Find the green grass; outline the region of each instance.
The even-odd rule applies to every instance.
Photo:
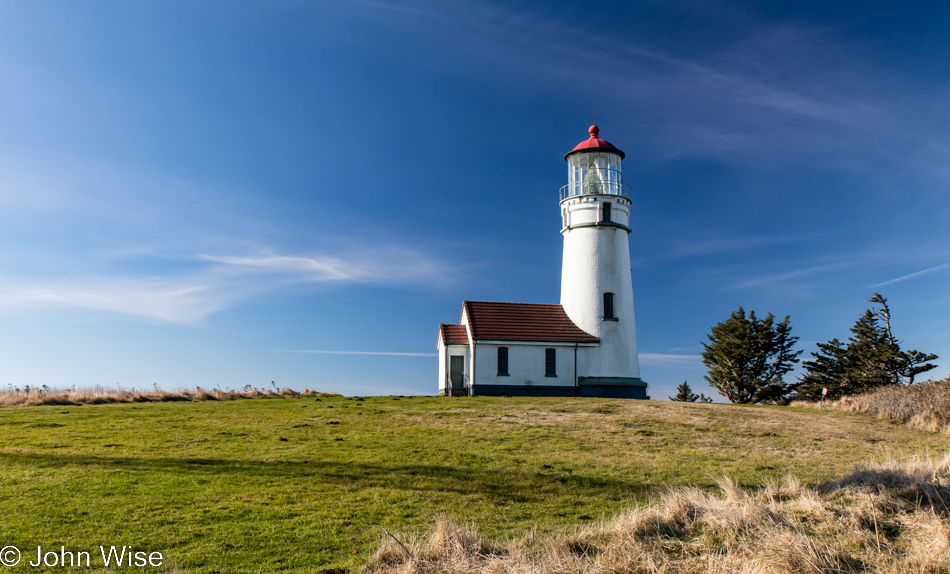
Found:
[[[946,451],[946,437],[840,411],[789,408],[683,404],[608,399],[373,397],[362,400],[338,397],[77,406],[9,407],[0,411],[0,544],[35,550],[37,545],[83,551],[114,544],[165,552],[167,565],[191,572],[309,572],[330,567],[357,569],[377,547],[380,535],[374,524],[402,532],[424,530],[439,513],[476,525],[483,534],[501,538],[536,527],[540,533],[554,531],[638,505],[668,486],[687,484],[714,487],[717,478],[727,474],[742,486],[758,486],[792,472],[808,484],[837,476],[866,460]]]

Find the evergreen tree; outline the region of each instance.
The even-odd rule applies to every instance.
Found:
[[[891,333],[891,315],[886,298],[875,292],[868,301],[879,304],[880,308],[875,311],[875,315],[882,321],[887,340],[893,347],[897,355],[893,361],[895,369],[893,379],[895,384],[901,384],[906,381],[908,385],[913,384],[916,375],[926,372],[938,366],[927,361],[937,360],[938,355],[923,353],[916,350],[900,351],[900,342]]]
[[[916,350],[901,351],[900,344],[891,331],[891,313],[885,297],[875,292],[868,301],[878,306],[868,309],[855,323],[851,330],[852,335],[846,345],[836,339],[820,345],[818,351],[811,353],[815,360],[803,362],[806,372],[801,381],[799,397],[812,400],[820,400],[823,387],[828,389],[827,399],[836,399],[842,396],[862,393],[877,387],[904,383],[913,384],[916,375],[931,370],[937,366],[927,362],[936,359],[936,355],[923,353]]]
[[[822,390],[827,388],[829,397],[833,399],[839,397],[843,394],[842,385],[846,385],[848,347],[837,339],[833,339],[827,343],[818,343],[818,351],[812,353],[814,361],[804,361],[803,365],[807,370],[806,374],[801,378],[801,386],[797,392],[799,398],[818,401],[822,399]]]
[[[682,384],[677,386],[678,394],[674,397],[668,397],[670,401],[681,402],[692,402],[711,403],[712,399],[701,393],[698,395],[694,394],[687,381],[684,381]]]
[[[677,386],[677,394],[673,397],[668,397],[671,401],[682,402],[695,402],[699,399],[699,395],[694,394],[687,381],[684,381],[683,383]]]
[[[746,404],[783,402],[797,388],[798,383],[786,384],[783,378],[795,365],[801,352],[792,350],[799,337],[792,336],[789,315],[781,323],[775,323],[774,316],[770,313],[763,319],[758,319],[753,310],[747,317],[743,308],[739,306],[728,319],[713,326],[708,337],[710,343],[704,343],[703,362],[709,369],[706,379],[712,387],[732,402]]]
[[[899,372],[900,376],[907,379],[907,384],[910,385],[914,383],[916,375],[926,372],[937,367],[937,365],[927,362],[938,359],[937,355],[920,352],[916,350],[910,350],[903,353],[902,363]]]

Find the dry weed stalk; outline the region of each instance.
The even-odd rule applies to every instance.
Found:
[[[693,488],[677,488],[664,493],[655,503],[618,514],[614,518],[567,533],[537,537],[532,534],[495,547],[473,529],[439,517],[431,531],[409,542],[410,556],[385,539],[365,570],[370,574],[555,574],[569,572],[581,574],[633,573],[654,574],[732,573],[755,574],[839,574],[864,572],[950,574],[950,454],[940,461],[922,459],[866,465],[833,482],[807,488],[794,477],[750,492],[727,480],[720,481],[717,493]]]
[[[0,391],[0,406],[72,405],[147,402],[190,401],[232,400],[249,398],[315,396],[340,396],[335,393],[326,393],[307,389],[302,392],[298,392],[288,389],[262,391],[257,389],[250,389],[242,391],[198,388],[194,389],[181,389],[177,392],[170,392],[157,389],[152,391],[129,391],[96,387],[81,389],[62,389],[28,388],[21,390]]]

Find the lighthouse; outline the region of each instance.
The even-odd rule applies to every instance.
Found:
[[[560,303],[567,315],[583,330],[599,338],[601,344],[595,349],[588,349],[578,356],[578,370],[586,373],[588,383],[612,384],[620,387],[641,384],[638,354],[629,245],[631,200],[629,186],[623,182],[622,164],[625,154],[609,142],[599,137],[599,127],[593,124],[589,129],[589,138],[581,142],[565,155],[568,166],[568,183],[560,189],[563,248]]]
[[[439,392],[444,395],[571,396],[646,399],[647,384],[640,379],[629,247],[631,201],[629,187],[622,181],[623,152],[599,136],[598,126],[589,127],[589,138],[573,148],[565,157],[568,164],[568,183],[561,188],[559,202],[563,253],[560,304],[464,301],[458,324],[440,324],[436,346],[439,352]]]

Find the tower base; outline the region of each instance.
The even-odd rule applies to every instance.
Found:
[[[647,389],[647,383],[637,378],[611,377],[578,377],[578,386],[530,385],[487,385],[477,384],[472,389],[472,396],[524,396],[547,397],[587,397],[620,398],[648,400]],[[466,388],[465,395],[469,394]]]
[[[648,400],[650,396],[646,396],[647,383],[639,378],[623,377],[578,377],[577,396],[588,397],[598,397],[644,399]]]

